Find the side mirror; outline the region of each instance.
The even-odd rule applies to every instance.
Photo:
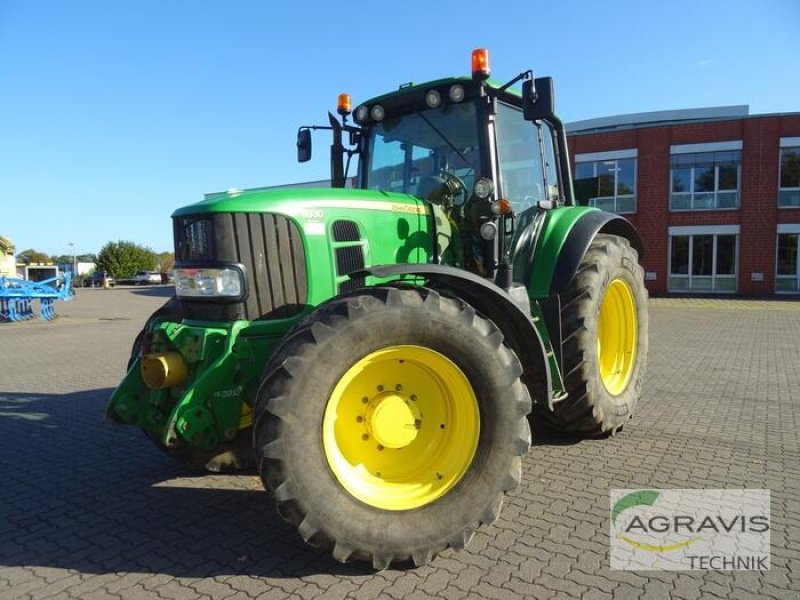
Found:
[[[297,139],[297,158],[298,162],[306,162],[310,160],[312,155],[312,147],[311,130],[306,128],[302,128],[298,130]]]
[[[543,77],[532,80],[527,80],[523,82],[522,90],[523,102],[523,113],[524,119],[529,121],[542,120],[552,122],[555,117],[554,100],[554,92],[553,79],[550,77]]]

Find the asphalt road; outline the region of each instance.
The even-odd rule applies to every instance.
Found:
[[[0,323],[0,598],[204,598],[227,599],[268,598],[647,598],[799,598],[800,586],[800,302],[652,299],[649,369],[642,400],[633,419],[617,437],[601,440],[560,439],[536,430],[520,491],[509,498],[499,522],[479,531],[465,552],[447,551],[425,568],[377,572],[334,562],[328,555],[310,548],[278,516],[257,478],[249,475],[196,476],[159,452],[136,429],[104,425],[103,405],[123,374],[131,342],[147,315],[163,303],[171,288],[81,289],[74,301],[56,304],[61,317],[53,322]],[[620,571],[609,569],[609,489],[610,488],[767,488],[771,490],[772,555],[770,571]]]

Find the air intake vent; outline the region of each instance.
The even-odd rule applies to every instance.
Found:
[[[360,288],[365,287],[366,283],[365,278],[352,278],[343,282],[338,286],[338,290],[340,294],[345,294]]]
[[[340,280],[351,273],[361,270],[365,267],[365,260],[364,247],[358,225],[352,220],[337,220],[332,224],[333,245],[336,263],[336,274],[339,279],[338,290],[340,294],[349,292],[365,285],[365,278],[349,278]]]
[[[334,242],[352,242],[360,240],[360,236],[358,226],[355,222],[347,220],[339,220],[334,222],[332,228]]]
[[[363,247],[361,245],[337,248],[335,252],[337,275],[342,276],[364,269],[365,265]],[[339,293],[345,293],[364,286],[365,282],[365,278],[352,278],[341,282],[338,287]]]
[[[337,274],[341,276],[348,275],[349,273],[363,269],[365,265],[363,253],[361,246],[352,246],[350,247],[337,248],[335,252],[337,267]]]

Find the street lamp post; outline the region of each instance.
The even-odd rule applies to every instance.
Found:
[[[71,249],[72,259],[72,276],[74,280],[77,276],[77,267],[76,263],[75,244],[74,242],[69,242],[68,246],[69,245]]]

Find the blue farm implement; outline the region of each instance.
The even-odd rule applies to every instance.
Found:
[[[0,321],[22,321],[34,317],[34,301],[39,299],[39,317],[44,320],[53,320],[56,316],[54,306],[55,300],[71,300],[73,296],[71,284],[71,272],[38,282],[33,282],[21,279],[0,276]]]

